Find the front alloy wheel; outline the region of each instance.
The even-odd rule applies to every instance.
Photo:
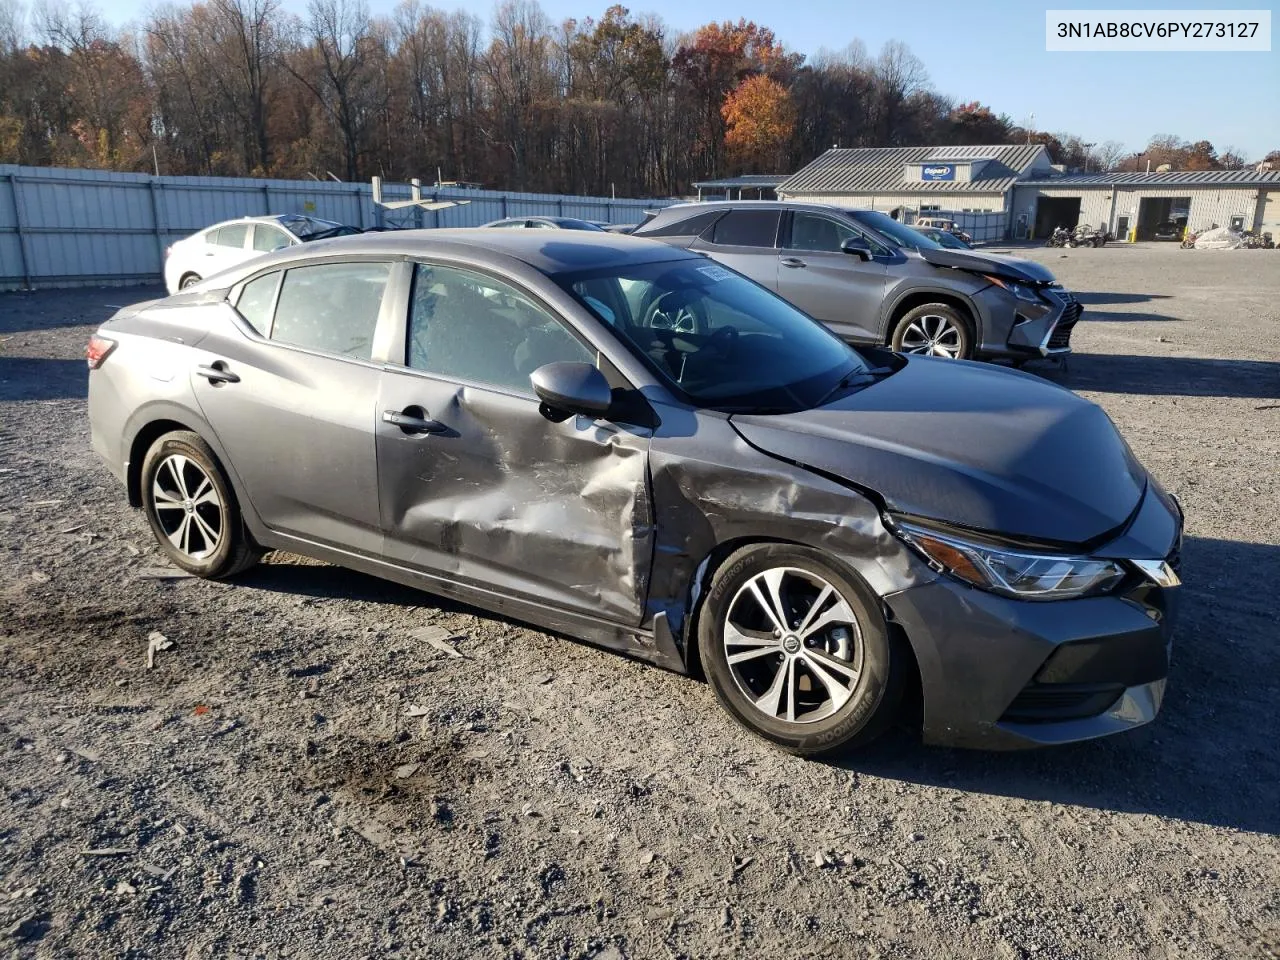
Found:
[[[903,315],[895,326],[891,341],[892,350],[899,353],[932,356],[949,359],[969,359],[973,352],[973,337],[971,325],[958,309],[947,304],[938,303],[919,306]]]
[[[812,723],[835,714],[849,700],[860,676],[863,647],[857,617],[832,585],[816,573],[792,567],[773,567],[749,579],[732,599],[722,630],[726,659],[738,690],[766,717],[798,723]]]
[[[903,651],[895,648],[875,597],[861,579],[816,550],[785,544],[759,544],[743,548],[726,559],[716,573],[698,620],[698,644],[703,668],[721,704],[748,729],[796,754],[816,754],[867,741],[877,735],[894,715],[901,690]]]

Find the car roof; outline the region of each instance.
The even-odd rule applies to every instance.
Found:
[[[707,210],[726,209],[777,209],[781,210],[810,209],[840,212],[858,212],[853,208],[842,207],[832,204],[805,201],[785,200],[716,200],[673,204],[662,208],[658,212],[659,216],[666,213],[675,211],[682,212],[701,209]]]
[[[391,230],[317,241],[267,255],[252,262],[255,271],[273,260],[294,264],[346,254],[368,256],[406,256],[459,255],[500,268],[504,259],[519,261],[545,274],[595,269],[621,263],[640,263],[702,258],[702,254],[686,251],[661,242],[601,231],[502,231],[478,228]]]
[[[284,226],[288,221],[307,220],[325,223],[333,223],[341,225],[339,222],[313,216],[309,214],[283,213],[278,214],[255,216],[247,216],[220,221],[209,225],[204,230],[212,229],[224,226],[252,223],[269,223]]]

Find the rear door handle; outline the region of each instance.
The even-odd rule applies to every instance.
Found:
[[[803,268],[807,266],[806,262],[798,258],[792,257],[781,258],[781,265],[792,268]]]
[[[445,424],[429,418],[423,408],[415,406],[410,406],[401,411],[387,410],[382,413],[382,420],[386,423],[399,427],[403,432],[410,435],[419,434],[434,434],[444,432],[448,429]]]
[[[222,361],[217,361],[210,365],[201,365],[196,367],[196,374],[205,378],[215,385],[223,383],[240,383],[240,377],[226,368],[226,364]]]

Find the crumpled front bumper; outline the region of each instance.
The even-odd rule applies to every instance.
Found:
[[[1161,707],[1171,651],[1170,637],[1178,590],[1145,584],[1126,594],[1044,603],[1003,598],[945,578],[884,598],[895,620],[909,638],[920,669],[924,707],[923,737],[926,743],[986,749],[1013,749],[1071,742],[1114,734],[1152,721]]]
[[[1059,287],[1051,287],[1042,291],[1048,302],[1044,304],[1031,304],[1021,300],[1015,300],[1014,319],[1007,341],[1009,347],[1014,353],[1035,354],[1044,357],[1065,355],[1071,352],[1070,339],[1073,329],[1083,314],[1083,307],[1071,293]]]

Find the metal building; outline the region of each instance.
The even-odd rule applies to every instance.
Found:
[[[951,217],[979,240],[1027,240],[1047,237],[1057,225],[1071,228],[1083,223],[1109,230],[1119,240],[1149,240],[1160,226],[1200,231],[1213,225],[1280,234],[1280,171],[1192,171],[1157,173],[1066,173],[1052,164],[1042,145],[999,145],[995,146],[831,149],[777,186],[778,197],[888,212],[906,219],[933,214]]]
[[[693,185],[697,192],[697,201],[720,199],[719,194],[723,191],[723,199],[731,201],[736,190],[738,200],[749,199],[771,200],[777,199],[775,191],[779,184],[788,178],[786,174],[776,175],[746,175],[699,181],[695,181]],[[750,191],[750,195],[744,196],[744,191]]]
[[[830,149],[779,185],[777,189],[780,198],[828,203],[845,207],[886,211],[1005,213],[1009,210],[1012,186],[1020,180],[1046,177],[1054,172],[1044,147],[1038,144],[988,146]]]
[[[1272,233],[1280,238],[1280,171],[1181,171],[1158,173],[1120,173],[1068,174],[1019,182],[1014,190],[1011,236],[1016,239],[1045,237],[1058,225],[1073,227],[1079,222],[1106,228],[1119,239],[1149,240],[1159,226],[1200,231],[1217,226]]]

